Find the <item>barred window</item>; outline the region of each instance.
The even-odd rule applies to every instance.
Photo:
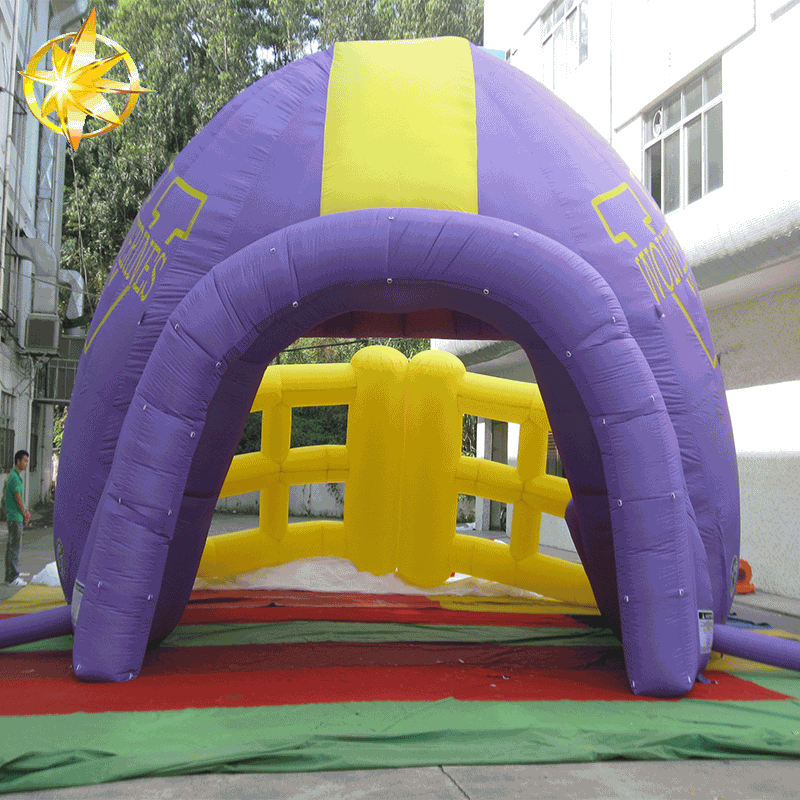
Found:
[[[546,474],[564,478],[566,477],[562,462],[551,430],[548,434],[546,465]]]
[[[26,120],[27,113],[24,92],[23,78],[19,71],[24,70],[23,66],[18,60],[15,75],[14,95],[11,99],[12,107],[12,140],[19,156],[21,157],[25,142]]]
[[[39,437],[39,433],[41,422],[41,405],[34,403],[31,410],[30,452],[29,455],[29,472],[35,472],[38,466]]]
[[[13,460],[14,452],[15,434],[13,426],[14,412],[14,399],[12,395],[3,391],[0,395],[0,460],[1,458],[0,467],[5,472],[10,472],[14,465]]]
[[[723,185],[723,123],[721,63],[717,62],[701,75],[694,78],[660,104],[652,108],[643,116],[644,140],[644,182],[659,206],[666,213],[683,208]]]
[[[9,220],[6,228],[5,251],[5,261],[2,279],[2,287],[0,287],[0,315],[13,322],[16,314],[15,301],[19,271],[19,256],[14,246],[14,227]]]

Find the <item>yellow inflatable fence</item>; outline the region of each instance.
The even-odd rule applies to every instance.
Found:
[[[440,586],[454,571],[539,593],[569,603],[595,606],[594,596],[582,566],[538,553],[541,513],[563,517],[571,495],[566,479],[545,474],[549,424],[537,385],[467,373],[461,361],[447,352],[425,351],[410,359],[391,347],[373,346],[360,350],[349,364],[286,365],[267,368],[252,409],[263,413],[261,452],[235,456],[220,497],[260,491],[260,528],[208,538],[197,576],[212,581],[306,557],[335,555],[351,560],[359,570],[379,575],[393,573],[416,587]],[[461,455],[464,414],[520,424],[517,467]],[[347,444],[290,448],[293,407],[348,404]],[[458,493],[479,496],[514,505],[510,545],[456,532]],[[333,482],[345,483],[343,520],[288,523],[289,486]]]

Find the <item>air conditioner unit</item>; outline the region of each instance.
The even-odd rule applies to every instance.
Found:
[[[58,315],[30,314],[27,319],[26,323],[24,347],[26,351],[37,353],[59,353],[60,324]]]

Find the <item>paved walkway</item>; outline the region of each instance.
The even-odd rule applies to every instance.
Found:
[[[562,800],[581,798],[596,800],[769,800],[800,797],[800,761],[733,761],[610,762],[582,764],[487,766],[441,766],[421,768],[310,773],[206,775],[146,779],[59,790],[2,795],[9,800],[255,800],[396,800],[407,797],[416,800],[505,800],[515,799]],[[763,622],[800,635],[800,601],[757,592],[737,597],[732,612],[753,622]],[[45,516],[24,532],[20,569],[32,576],[54,560],[51,521]],[[256,527],[259,519],[252,515],[220,514],[215,517],[210,535]],[[543,548],[545,553],[577,561],[575,553]],[[0,602],[17,591],[0,584]],[[477,531],[478,536],[500,538],[496,533]],[[5,537],[1,536],[0,547],[4,555]]]

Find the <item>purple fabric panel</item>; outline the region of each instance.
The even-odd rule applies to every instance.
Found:
[[[677,696],[685,693],[695,681],[696,669],[686,670],[686,664],[698,665],[699,645],[695,567],[685,528],[681,537],[683,504],[677,495],[674,501],[671,497],[624,501],[617,507],[612,499],[611,508],[623,647],[628,675],[634,692],[657,696]]]
[[[584,495],[581,499],[580,509],[572,500],[568,505],[566,520],[571,537],[587,574],[596,600],[606,622],[616,635],[622,638],[617,581],[617,570],[614,555],[614,543],[607,498],[605,494],[592,496]],[[590,531],[592,536],[587,536],[584,531]]]
[[[49,609],[4,620],[0,632],[0,648],[8,647],[72,633],[72,624],[69,606],[63,606],[53,609]]]
[[[295,314],[307,327],[356,304],[361,309],[401,310],[439,306],[446,297],[456,310],[472,314],[505,331],[510,317],[532,321],[536,335],[578,344],[594,336],[616,306],[613,294],[586,263],[541,236],[497,220],[431,210],[397,209],[389,220],[382,209],[352,212],[298,224],[249,247],[217,269],[189,293],[172,319],[184,319],[186,328],[166,328],[146,368],[125,423],[109,481],[116,488],[124,468],[116,460],[139,462],[143,471],[155,467],[142,461],[138,445],[130,440],[148,434],[148,411],[138,400],[145,399],[173,418],[169,465],[174,475],[164,478],[159,508],[153,508],[153,498],[137,498],[141,479],[126,488],[122,514],[132,508],[137,516],[127,525],[104,526],[93,551],[76,633],[75,658],[91,676],[117,680],[138,672],[151,624],[146,606],[135,626],[139,633],[136,646],[127,614],[113,611],[115,602],[146,604],[145,590],[150,593],[156,574],[159,587],[167,555],[162,547],[151,558],[125,565],[137,574],[126,579],[128,602],[116,591],[107,594],[105,611],[91,611],[101,600],[94,587],[116,577],[108,555],[121,545],[120,529],[128,542],[139,517],[160,533],[158,545],[173,534],[165,510],[174,508],[175,492],[185,486],[193,450],[186,432],[200,426],[220,375],[199,343],[206,321],[191,309],[210,304],[212,282],[218,298],[228,291],[228,307],[218,299],[215,313],[228,314],[233,307],[242,326],[255,332],[223,343],[230,354],[263,344],[272,351],[283,342],[269,342],[269,324]],[[654,552],[640,547],[632,561],[621,565],[622,548],[615,546],[618,569],[626,582],[629,575],[659,576],[642,595],[647,628],[623,624],[629,673],[640,691],[682,692],[681,675],[697,668],[696,623],[693,565],[689,563],[684,504],[669,502],[670,520],[658,519],[659,499],[626,503],[621,512],[631,517],[623,532],[631,542],[651,529],[664,533]],[[668,445],[675,440],[664,414],[644,415],[644,421],[656,424],[640,431],[635,402],[628,422],[631,440],[618,444],[623,459],[628,453],[633,466],[619,477],[622,497],[636,470],[635,454],[645,443],[642,437],[657,436]],[[593,396],[593,375],[585,373],[581,356],[571,358],[559,347],[559,363],[569,362],[570,373],[583,396]],[[677,641],[685,642],[668,668],[656,672],[650,662],[652,648],[675,652]],[[620,383],[649,367],[635,348],[627,352],[628,370],[620,371]],[[89,639],[112,638],[122,644],[103,657]],[[434,259],[406,256],[405,247],[418,254],[420,238],[429,240],[426,252],[439,247]],[[689,600],[673,607],[672,586],[689,586]],[[647,465],[650,470],[668,470],[678,454],[666,452],[663,465]],[[568,303],[576,312],[568,317],[553,311],[552,303]],[[524,290],[532,264],[538,292]],[[607,431],[597,432],[602,451],[610,448]],[[660,625],[669,633],[654,645],[652,633]],[[126,631],[116,638],[114,620],[125,620]],[[111,497],[103,506],[106,517],[117,510]],[[490,248],[493,267],[489,277],[484,267]],[[299,287],[297,275],[318,276]],[[153,548],[152,535],[138,535],[144,544]],[[396,283],[387,284],[386,272],[399,276]],[[346,252],[348,270],[339,268]],[[396,244],[386,257],[388,241]]]
[[[237,448],[264,370],[264,364],[256,364],[240,359],[229,364],[209,407],[203,429],[189,472],[164,571],[165,578],[160,591],[150,641],[158,641],[167,636],[179,621],[189,599],[215,509],[218,496]],[[202,299],[199,304],[201,310],[207,311],[208,306]],[[210,322],[207,316],[203,316],[203,327]]]
[[[185,493],[168,549],[163,571],[163,578],[158,594],[157,602],[149,635],[149,643],[159,642],[171,633],[179,622],[189,600],[217,502],[217,497],[195,497]]]
[[[76,675],[84,680],[122,681],[137,676],[139,669],[124,669],[131,662],[131,655],[145,645],[152,623],[170,542],[152,522],[152,512],[160,509],[149,509],[140,504],[145,498],[138,498],[135,504],[123,506],[106,493],[97,512],[105,525],[95,543],[91,555],[92,562],[105,566],[102,570],[89,571],[79,611],[75,609],[80,593],[73,595],[72,608],[75,621],[75,646],[73,652],[73,665]],[[109,664],[121,665],[120,669],[109,672],[101,666]]]
[[[768,636],[748,630],[715,623],[712,647],[714,651],[787,669],[800,671],[800,642],[792,640]]]
[[[324,130],[327,106],[327,87],[333,55],[333,47],[296,62],[297,67],[279,86],[275,85],[275,98],[264,120],[267,135],[274,131],[262,145],[261,134],[247,143],[254,148],[263,148],[260,173],[252,183],[230,237],[227,253],[231,254],[265,235],[302,220],[319,216],[324,148]]]

